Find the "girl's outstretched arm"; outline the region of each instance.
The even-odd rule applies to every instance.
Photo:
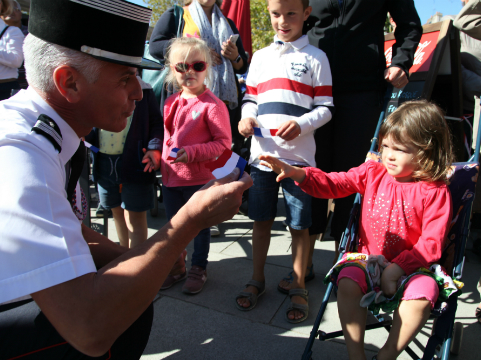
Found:
[[[292,166],[278,159],[268,155],[260,155],[258,159],[262,161],[261,164],[270,168],[276,173],[279,174],[275,181],[279,182],[286,178],[291,178],[299,183],[300,183],[306,178],[306,171],[302,168]]]

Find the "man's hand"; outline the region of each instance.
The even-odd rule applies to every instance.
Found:
[[[259,127],[259,126],[257,122],[254,118],[243,118],[238,124],[238,129],[240,134],[247,138],[248,137],[254,135],[254,131],[253,127]]]
[[[306,178],[306,173],[304,169],[292,166],[278,159],[271,156],[265,155],[260,155],[258,160],[261,160],[261,164],[270,168],[276,173],[279,174],[276,179],[277,183],[286,178],[291,178],[299,183],[300,183]]]
[[[382,274],[381,279],[381,288],[386,297],[392,297],[396,293],[397,289],[397,282],[401,276],[405,275],[404,271],[398,264],[392,263],[385,268]]]
[[[221,179],[212,180],[194,194],[186,204],[177,214],[174,218],[178,217],[180,220],[185,216],[186,225],[191,223],[198,226],[199,230],[215,225],[230,219],[237,213],[242,202],[242,193],[254,184],[251,178],[245,171],[240,179],[237,181],[240,172],[237,167],[232,173]]]
[[[146,165],[144,169],[144,172],[150,172],[158,170],[160,168],[161,156],[161,151],[159,150],[150,150],[148,151],[144,148],[143,147],[144,156],[141,162],[146,164]]]
[[[188,155],[185,150],[186,149],[182,148],[177,152],[177,158],[171,162],[172,164],[175,163],[188,163]]]
[[[408,79],[404,71],[398,67],[390,67],[385,70],[384,75],[385,80],[393,85],[393,86],[397,88],[401,88],[405,86],[409,83]]]
[[[279,126],[276,135],[283,139],[283,140],[288,141],[294,140],[296,138],[301,134],[301,129],[298,123],[294,120],[290,120],[283,123]]]

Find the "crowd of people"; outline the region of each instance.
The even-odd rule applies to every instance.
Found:
[[[121,0],[108,1],[32,0],[27,37],[19,19],[20,6],[12,0],[0,0],[0,44],[0,113],[6,121],[0,122],[0,168],[7,169],[0,185],[0,221],[0,354],[7,359],[35,353],[44,358],[140,358],[149,337],[153,316],[152,300],[157,292],[183,281],[182,292],[197,295],[206,283],[211,228],[235,216],[248,189],[248,216],[252,221],[253,273],[231,304],[241,311],[252,311],[265,291],[265,268],[281,185],[292,242],[292,271],[276,287],[291,298],[284,317],[290,324],[305,321],[309,315],[309,293],[304,283],[314,278],[313,254],[315,242],[327,227],[328,199],[336,199],[331,232],[338,246],[356,192],[363,195],[358,252],[345,255],[334,267],[339,315],[350,359],[365,360],[364,335],[366,320],[366,294],[372,290],[373,275],[356,261],[358,255],[383,264],[376,292],[391,302],[399,291],[389,339],[373,359],[396,359],[424,326],[441,290],[431,275],[417,271],[439,262],[452,217],[452,200],[446,181],[454,157],[449,130],[441,108],[425,100],[405,102],[382,125],[379,137],[380,162],[364,160],[381,111],[383,95],[388,84],[397,88],[405,87],[423,29],[412,0],[338,0],[268,0],[266,4],[275,34],[272,44],[254,53],[249,62],[235,23],[222,14],[220,0],[191,0],[167,10],[156,24],[149,43],[150,54],[165,65],[143,59],[145,38],[152,10]],[[91,148],[93,177],[98,185],[101,205],[112,212],[121,246],[79,223],[80,193],[75,191],[85,152],[84,143]],[[239,169],[217,180],[207,165],[224,154],[244,147],[249,138],[249,169],[241,175]],[[156,170],[162,174],[162,191],[168,223],[147,240],[147,212],[152,206]],[[384,54],[384,27],[388,12],[396,25],[392,62],[387,69]],[[143,69],[165,71],[160,99],[138,73]],[[473,15],[460,29],[479,37],[480,20]],[[18,69],[24,61],[29,88],[19,92]],[[194,241],[190,270],[186,269],[186,245]],[[465,6],[479,10],[479,0],[470,0]],[[243,90],[236,75],[247,73]],[[93,26],[84,27],[87,17]],[[10,18],[16,25],[5,25]]]

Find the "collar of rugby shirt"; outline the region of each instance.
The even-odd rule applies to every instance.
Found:
[[[275,34],[273,44],[272,44],[276,50],[281,50],[282,53],[286,52],[291,46],[295,51],[298,51],[309,45],[309,41],[307,35],[303,35],[298,39],[292,42],[285,42],[281,41]]]

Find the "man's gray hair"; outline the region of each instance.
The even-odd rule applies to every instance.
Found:
[[[25,62],[26,76],[29,84],[44,93],[48,93],[55,89],[53,74],[56,68],[63,65],[67,65],[73,67],[85,77],[89,83],[93,83],[98,80],[101,70],[105,62],[101,61],[81,52],[48,42],[36,37],[32,34],[28,34],[25,39],[23,47]]]

